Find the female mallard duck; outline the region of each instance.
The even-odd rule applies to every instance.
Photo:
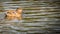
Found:
[[[6,15],[7,19],[11,20],[14,19],[22,20],[22,9],[21,8],[17,8],[16,11],[12,10],[8,10]]]
[[[10,20],[14,19],[15,17],[14,11],[15,12],[14,10],[8,10],[6,15],[7,17],[6,18]]]

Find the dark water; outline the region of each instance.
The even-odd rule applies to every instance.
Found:
[[[0,21],[0,33],[3,34],[33,34],[31,33],[35,34],[37,33],[40,34],[54,34],[52,33],[57,34],[59,34],[60,30],[60,15],[59,2],[57,1],[14,1],[16,2],[12,1],[10,2],[2,2],[1,5],[1,9],[5,11],[4,12],[0,12],[0,19],[3,19],[1,20]],[[15,10],[17,8],[19,7],[23,9],[23,15],[22,13],[23,20],[20,20],[23,22],[6,22],[9,21],[4,19],[6,18],[4,18],[6,10],[11,10],[9,9],[13,10],[11,9]]]

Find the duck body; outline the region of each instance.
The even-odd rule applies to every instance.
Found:
[[[22,11],[20,9],[16,11],[12,10],[8,10],[6,15],[7,17],[6,18],[10,20],[17,19],[18,20],[22,20]]]

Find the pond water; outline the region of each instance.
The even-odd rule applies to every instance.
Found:
[[[32,34],[33,33],[33,34],[37,34],[38,33],[38,34],[53,34],[54,33],[59,34],[55,32],[59,32],[60,31],[60,9],[59,9],[59,2],[55,2],[55,3],[53,1],[51,2],[50,1],[11,1],[11,2],[3,2],[1,3],[1,7],[0,7],[3,10],[3,12],[0,12],[0,18],[1,20],[0,20],[0,34]],[[22,14],[22,17],[24,19],[20,20],[20,22],[19,21],[17,23],[16,20],[14,22],[11,22],[9,20],[7,20],[4,18],[5,17],[5,12],[6,12],[6,10],[16,10],[16,8],[18,8],[19,7],[23,9],[23,14]],[[22,21],[22,22],[21,22]]]

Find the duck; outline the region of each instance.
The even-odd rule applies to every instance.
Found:
[[[15,18],[14,10],[8,10],[6,16],[7,14],[7,19],[11,20]]]
[[[8,17],[6,18],[10,20],[15,19],[22,20],[22,9],[20,8],[15,9],[17,10],[8,10],[6,16]]]

